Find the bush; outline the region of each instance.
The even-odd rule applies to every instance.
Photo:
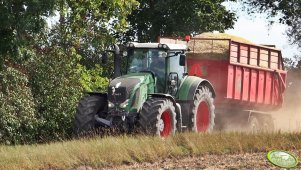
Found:
[[[38,128],[38,133],[39,137],[37,141],[41,142],[64,139],[69,137],[72,133],[72,123],[77,103],[82,94],[82,88],[79,81],[80,77],[80,73],[78,65],[78,57],[75,55],[67,55],[63,49],[59,48],[51,48],[51,50],[45,54],[37,55],[28,66],[31,88],[37,108],[37,117],[40,121]]]
[[[31,90],[28,86],[28,80],[25,74],[15,69],[10,67],[4,66],[0,74],[0,137],[0,142],[3,143],[10,144],[29,143],[35,141],[36,131],[36,127],[38,122],[35,116],[35,106]]]
[[[37,143],[68,139],[72,134],[72,125],[74,118],[75,109],[79,100],[83,94],[83,90],[88,91],[105,91],[108,83],[108,79],[101,76],[103,72],[103,68],[96,64],[94,68],[88,69],[78,64],[80,59],[73,49],[66,50],[59,47],[54,47],[49,50],[35,53],[31,51],[30,60],[23,65],[15,65],[11,67],[4,66],[0,74],[0,143],[12,144],[33,143]]]
[[[109,82],[108,78],[104,77],[101,76],[103,72],[103,68],[98,64],[97,64],[93,67],[95,68],[88,69],[87,70],[85,66],[80,66],[81,74],[80,82],[85,91],[92,92],[90,91],[106,92],[107,90],[108,82]]]

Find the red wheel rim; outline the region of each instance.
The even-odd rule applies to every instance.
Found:
[[[209,109],[208,105],[205,101],[201,101],[199,105],[197,110],[196,121],[196,127],[197,132],[206,132],[209,126]]]
[[[170,113],[169,111],[164,111],[161,116],[161,120],[158,120],[162,122],[161,123],[163,122],[163,127],[160,128],[159,126],[160,136],[163,137],[167,137],[170,133],[172,129],[172,125]]]

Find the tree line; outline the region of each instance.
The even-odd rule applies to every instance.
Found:
[[[198,34],[203,32],[218,31],[222,32],[227,29],[232,28],[237,18],[235,13],[226,9],[222,4],[226,0],[193,0],[189,1],[173,0],[86,0],[82,1],[72,0],[51,0],[47,1],[37,0],[0,0],[0,105],[0,143],[11,144],[37,143],[69,139],[72,135],[72,124],[75,108],[84,91],[105,91],[111,74],[112,62],[105,66],[100,63],[102,51],[111,43],[123,43],[134,40],[141,42],[155,41],[158,36],[181,36],[189,34]],[[290,28],[287,33],[293,43],[297,43],[301,47],[300,40],[301,34],[299,29],[301,1],[257,1],[242,1],[249,11],[268,12],[270,19],[280,13],[282,14],[279,22],[286,24]],[[49,26],[47,22],[53,16],[58,17],[58,22]],[[298,60],[293,60],[289,62],[298,62]]]

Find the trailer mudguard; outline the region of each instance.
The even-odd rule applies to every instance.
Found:
[[[183,80],[180,86],[176,96],[176,102],[180,104],[182,113],[182,128],[190,128],[192,127],[191,122],[191,111],[194,98],[196,92],[198,88],[202,87],[200,86],[205,86],[209,88],[210,89],[212,93],[212,97],[215,97],[215,91],[213,87],[209,81],[205,79],[199,78],[201,77],[191,76],[186,76]]]
[[[204,86],[208,87],[211,91],[212,92],[212,96],[213,98],[216,96],[214,88],[210,82],[208,80],[200,78],[201,77],[191,76],[186,76],[180,86],[178,91],[177,96],[176,98],[181,101],[192,101],[194,98],[194,94],[195,96],[196,91],[200,86]]]

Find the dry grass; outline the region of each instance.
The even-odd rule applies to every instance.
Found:
[[[163,157],[208,154],[222,154],[233,153],[252,152],[267,151],[273,149],[279,149],[288,150],[301,148],[301,133],[295,133],[255,134],[231,133],[196,134],[189,133],[183,133],[164,140],[156,137],[144,136],[137,136],[133,137],[129,136],[109,137],[70,141],[40,145],[22,146],[0,146],[0,169],[36,169],[43,168],[66,169],[77,167],[83,165],[87,165],[98,168],[110,165],[120,165],[126,162],[134,162],[155,161]]]
[[[208,32],[204,33],[194,36],[196,38],[212,38],[227,39],[232,39],[232,40],[244,43],[252,44],[252,42],[244,38],[237,36],[229,34],[223,33],[213,33]]]
[[[199,40],[191,39],[193,40],[189,41],[188,46],[191,51],[194,55],[189,54],[188,57],[197,58],[216,59],[220,60],[221,59],[227,59],[229,56],[229,41],[227,40],[213,40],[215,41],[209,40]],[[244,38],[233,35],[222,33],[204,33],[194,36],[194,38],[205,38],[226,39],[232,39],[232,40],[244,43],[252,44],[253,43],[248,40],[244,39]]]

